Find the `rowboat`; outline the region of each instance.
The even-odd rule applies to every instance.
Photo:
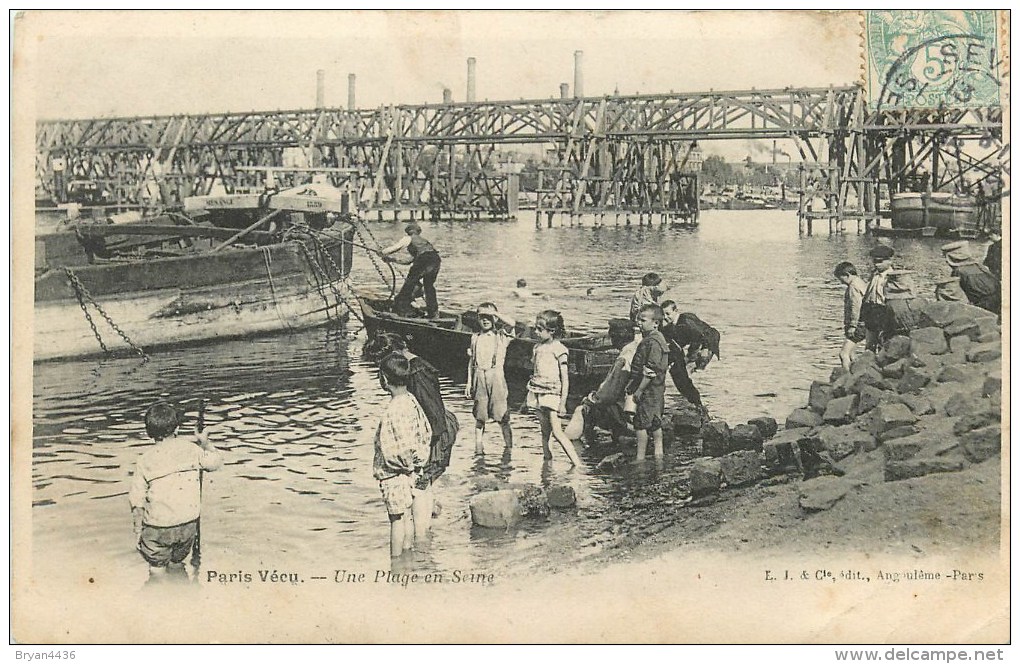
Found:
[[[366,329],[371,336],[378,331],[395,332],[406,338],[410,350],[435,365],[457,373],[465,369],[471,334],[480,330],[475,312],[452,313],[441,311],[437,318],[423,318],[399,315],[392,312],[392,301],[359,295],[358,300]],[[569,334],[559,340],[568,348],[568,364],[571,392],[584,393],[596,387],[608,373],[620,352],[610,344],[607,335]],[[532,328],[518,322],[507,350],[505,364],[508,381],[525,382],[533,372],[532,352],[538,340]]]
[[[282,207],[262,208],[263,215],[244,229],[200,223],[182,215],[158,217],[128,224],[78,224],[65,232],[36,236],[34,361],[43,361],[97,355],[110,352],[133,352],[143,355],[149,350],[166,346],[264,334],[339,323],[346,317],[347,281],[352,262],[354,226],[327,212],[340,212],[339,202],[312,215]]]

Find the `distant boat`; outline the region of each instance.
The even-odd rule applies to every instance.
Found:
[[[913,233],[924,236],[951,236],[972,237],[977,235],[977,221],[976,206],[973,198],[949,193],[935,192],[930,194],[910,192],[893,194],[891,202],[891,226],[893,230],[902,233]]]

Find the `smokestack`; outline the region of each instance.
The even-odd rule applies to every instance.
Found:
[[[560,99],[564,99],[568,98],[569,94],[569,84],[564,82],[560,84]]]
[[[316,73],[316,108],[320,109],[324,108],[325,78],[325,70],[319,69]]]
[[[577,50],[574,54],[575,61],[574,84],[574,98],[580,98],[584,96],[583,85],[583,51]]]
[[[348,73],[348,110],[352,110],[356,108],[356,98],[355,94],[356,84],[356,75],[353,73]]]
[[[466,101],[471,102],[475,101],[475,80],[476,75],[475,72],[476,58],[470,56],[467,60],[467,88]]]
[[[443,92],[443,103],[448,104],[452,103],[452,91],[448,88],[444,87]]]

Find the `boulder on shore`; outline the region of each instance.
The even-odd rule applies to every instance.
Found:
[[[731,487],[743,485],[758,481],[761,477],[761,463],[757,453],[749,450],[739,450],[730,453],[720,458],[722,479]]]
[[[481,527],[506,529],[518,525],[524,515],[518,497],[517,492],[511,489],[504,489],[495,491],[487,491],[474,496],[470,501],[470,510],[473,524]]]
[[[701,457],[694,461],[689,472],[689,484],[691,495],[696,498],[720,491],[722,478],[722,467],[720,459]]]

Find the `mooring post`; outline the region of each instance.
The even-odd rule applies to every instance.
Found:
[[[547,214],[547,227],[552,229],[553,225],[553,217],[554,213],[553,211],[549,211],[545,214]]]
[[[631,213],[627,212],[625,216],[625,225],[630,227],[631,223]]]

